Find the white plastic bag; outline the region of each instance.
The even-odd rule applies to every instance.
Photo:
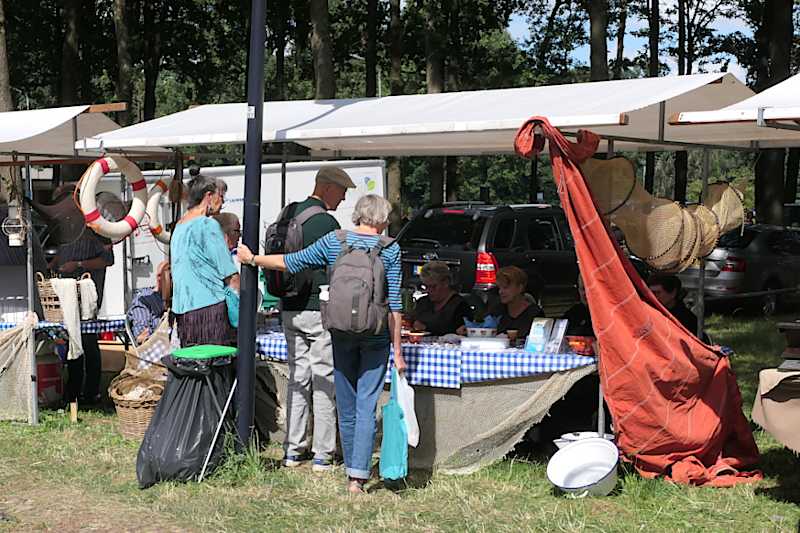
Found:
[[[414,389],[409,385],[404,373],[398,374],[397,385],[397,401],[403,411],[407,429],[408,445],[412,447],[416,447],[419,441],[419,428],[414,408]]]

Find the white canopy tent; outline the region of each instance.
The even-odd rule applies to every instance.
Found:
[[[11,153],[34,156],[32,160],[67,158],[83,155],[75,150],[74,144],[77,139],[97,134],[101,132],[118,129],[119,125],[105,115],[103,111],[120,110],[119,106],[113,104],[93,106],[88,105],[4,112],[0,114],[0,160],[8,160]]]
[[[763,147],[777,146],[797,146],[800,142],[800,134],[788,132],[781,132],[781,138],[771,138],[776,134],[775,129],[800,130],[800,73],[764,91],[744,100],[722,108],[704,111],[691,111],[681,112],[669,118],[672,125],[693,125],[688,129],[703,128],[715,125],[746,134],[756,141],[770,135],[770,140],[759,145]]]
[[[615,139],[615,150],[664,150],[683,145],[716,145],[735,148],[752,148],[751,139],[731,132],[728,126],[711,125],[694,128],[683,128],[669,124],[666,117],[684,110],[704,111],[735,103],[752,96],[753,92],[731,74],[715,73],[509,89],[335,100],[267,102],[264,109],[263,142],[294,142],[309,148],[314,156],[331,158],[353,156],[470,155],[512,153],[515,134],[524,121],[534,115],[545,116],[565,133],[587,128],[607,138]],[[160,146],[243,144],[246,136],[247,105],[243,103],[206,105],[80,140],[75,146],[81,150],[120,151]],[[784,133],[772,131],[765,134],[771,142]]]
[[[105,113],[125,110],[126,103],[109,103],[5,112],[0,113],[0,165],[12,161],[12,155],[16,154],[20,161],[27,157],[32,163],[45,164],[76,163],[75,159],[90,159],[98,157],[96,151],[84,151],[76,147],[76,140],[121,128],[118,124],[108,117]],[[171,155],[169,151],[156,147],[130,154],[132,158],[162,159]]]

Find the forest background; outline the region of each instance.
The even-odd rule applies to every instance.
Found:
[[[758,93],[797,72],[800,59],[800,5],[790,0],[363,0],[289,0],[267,3],[266,100],[340,98],[502,88],[727,70],[728,66]],[[249,1],[237,0],[0,0],[0,111],[114,101],[129,102],[128,110],[113,117],[125,125],[180,111],[194,104],[245,101]],[[534,178],[531,162],[512,156],[388,159],[388,195],[406,216],[414,207],[446,200],[478,200],[481,186],[489,188],[493,202],[516,203],[537,200],[557,202],[548,164],[540,164]],[[783,204],[796,201],[800,149],[751,152],[711,151],[712,179],[736,179],[745,184],[747,202],[761,222],[781,223]],[[698,201],[703,151],[691,150],[631,155],[648,191],[683,202]],[[200,163],[242,163],[241,147],[233,147],[221,159]]]

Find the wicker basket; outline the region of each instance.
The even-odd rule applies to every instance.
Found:
[[[59,323],[63,322],[64,317],[59,298],[52,286],[50,279],[45,278],[41,273],[37,272],[36,276],[40,300],[44,315],[44,320],[48,322],[54,322]],[[86,279],[91,277],[89,273],[84,273],[80,279]],[[78,291],[78,306],[80,309],[80,291]]]
[[[113,379],[109,387],[109,395],[114,403],[119,420],[119,431],[126,438],[141,440],[144,435],[163,392],[165,382],[146,376],[142,376],[124,370],[120,375]],[[144,386],[147,390],[152,391],[153,395],[145,399],[127,399],[125,395],[138,386]]]

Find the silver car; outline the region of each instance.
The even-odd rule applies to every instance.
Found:
[[[714,309],[732,311],[746,304],[766,315],[771,315],[779,308],[796,302],[800,285],[800,233],[796,230],[778,226],[756,224],[746,226],[741,230],[735,230],[723,235],[706,261],[705,292],[706,300]],[[699,268],[691,268],[678,275],[690,299],[697,291],[699,276]]]

